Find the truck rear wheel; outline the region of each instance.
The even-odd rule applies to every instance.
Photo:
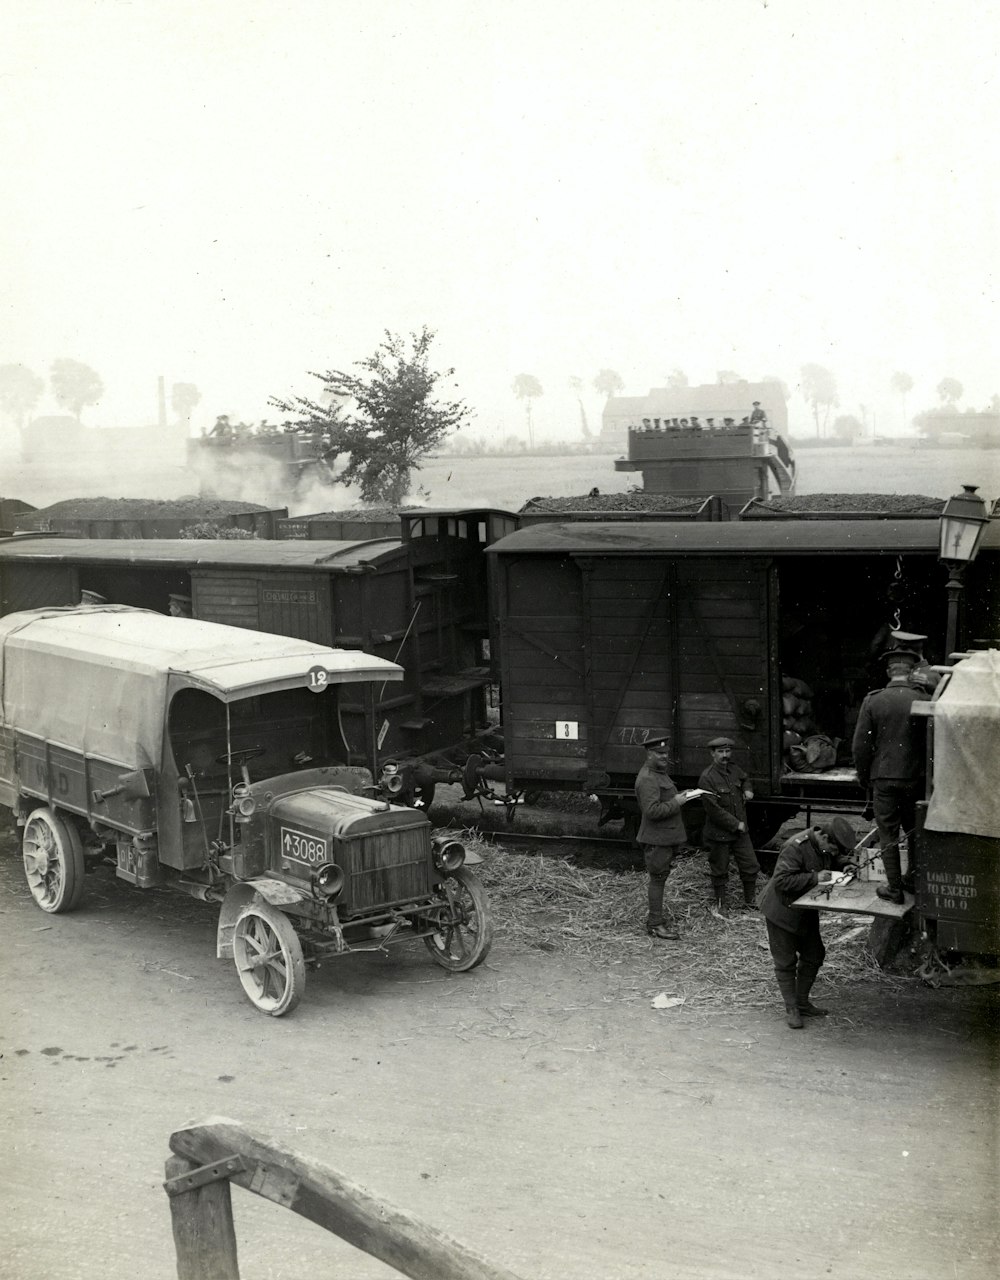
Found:
[[[449,970],[458,972],[470,970],[485,960],[492,944],[493,930],[492,914],[482,883],[474,873],[461,867],[445,880],[443,887],[448,899],[448,908],[443,915],[439,930],[423,939],[436,963]]]
[[[37,905],[49,914],[68,913],[78,905],[83,888],[85,870],[81,839],[74,825],[47,807],[40,807],[31,813],[25,825],[22,838],[22,855],[28,887]]]
[[[237,920],[233,936],[233,955],[240,981],[248,998],[261,1011],[276,1017],[289,1013],[299,1004],[305,988],[305,967],[301,943],[288,917],[267,902],[257,902],[244,909]]]

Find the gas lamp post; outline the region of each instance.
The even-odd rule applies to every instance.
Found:
[[[976,557],[985,527],[989,522],[984,501],[977,493],[977,486],[963,485],[963,492],[950,498],[946,503],[940,517],[940,541],[939,558],[945,566],[949,575],[946,587],[948,605],[945,661],[957,649],[960,600],[966,568]]]

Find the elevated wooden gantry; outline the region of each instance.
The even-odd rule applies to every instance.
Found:
[[[171,1133],[164,1187],[169,1197],[179,1280],[240,1280],[230,1189],[232,1183],[289,1209],[415,1280],[520,1280],[514,1273],[494,1265],[453,1239],[363,1189],[321,1162],[299,1156],[272,1140],[256,1137],[238,1122],[222,1117],[214,1117]]]

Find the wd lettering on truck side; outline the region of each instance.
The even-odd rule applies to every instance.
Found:
[[[276,1017],[294,1009],[304,991],[305,967],[329,956],[421,938],[438,964],[456,971],[472,970],[490,951],[492,923],[488,902],[458,840],[433,834],[426,813],[391,803],[346,747],[341,729],[341,697],[366,703],[374,720],[374,685],[403,678],[397,664],[361,652],[114,605],[24,611],[0,619],[0,802],[12,809],[21,828],[26,879],[37,906],[50,913],[67,912],[80,904],[86,869],[111,860],[119,878],[140,889],[163,885],[221,905],[217,939],[218,957],[233,959],[245,994],[261,1010]]]

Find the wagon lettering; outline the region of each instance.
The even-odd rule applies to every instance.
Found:
[[[61,770],[48,770],[44,761],[37,760],[32,763],[36,781],[39,786],[43,786],[56,794],[64,796],[68,794],[70,789],[69,776]]]
[[[286,604],[316,604],[316,592],[312,590],[288,590],[269,588],[264,588],[262,592],[263,603]]]

